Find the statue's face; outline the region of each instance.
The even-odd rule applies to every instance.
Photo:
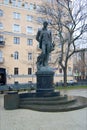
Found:
[[[45,22],[43,24],[45,28],[49,25],[47,24],[49,23]]]

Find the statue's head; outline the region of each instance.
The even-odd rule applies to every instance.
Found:
[[[46,21],[44,21],[43,24],[44,27],[47,27],[48,26],[48,22]]]

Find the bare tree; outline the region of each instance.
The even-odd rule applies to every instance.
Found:
[[[87,30],[87,23],[84,21],[87,21],[87,12],[85,11],[87,7],[87,1],[86,3],[82,3],[82,0],[80,0],[77,4],[76,9],[73,8],[71,0],[50,0],[50,2],[44,2],[39,11],[44,15],[44,19],[45,17],[49,22],[52,29],[54,33],[54,41],[56,48],[57,51],[56,51],[58,55],[56,60],[58,64],[62,67],[64,74],[64,86],[68,85],[67,84],[67,67],[69,59],[73,54],[79,51],[76,47],[76,41],[82,38],[82,36]],[[60,44],[60,49],[58,49],[58,47]],[[77,7],[78,5],[78,9]]]
[[[86,51],[82,50],[81,52],[77,53],[78,54],[74,56],[74,60],[75,62],[73,66],[73,71],[76,75],[77,79],[81,78],[82,79],[86,79],[87,77],[87,49]]]

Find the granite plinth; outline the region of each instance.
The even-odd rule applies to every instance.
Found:
[[[42,96],[46,95],[49,95],[54,92],[53,80],[54,78],[54,72],[51,68],[43,67],[42,69],[36,72],[37,82],[37,87],[36,91],[37,95],[44,95]]]

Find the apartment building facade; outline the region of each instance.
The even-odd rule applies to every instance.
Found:
[[[36,35],[38,28],[41,28],[42,26],[43,25],[39,23],[42,22],[43,22],[43,16],[40,14],[38,14],[37,9],[40,8],[41,5],[43,1],[42,0],[36,1],[38,0],[1,0],[0,3],[0,84],[4,83],[5,84],[23,83],[36,82],[36,78],[35,74],[37,70],[36,63],[38,54],[42,52],[41,51],[38,47],[38,43],[36,40]],[[60,66],[56,65],[57,66],[53,66],[55,73],[54,82],[63,81],[63,72]],[[68,66],[68,79],[72,79],[72,69],[73,71],[72,63],[72,59],[71,59]],[[53,63],[53,58],[54,60],[56,56],[54,52],[53,54],[49,61],[50,64]]]

